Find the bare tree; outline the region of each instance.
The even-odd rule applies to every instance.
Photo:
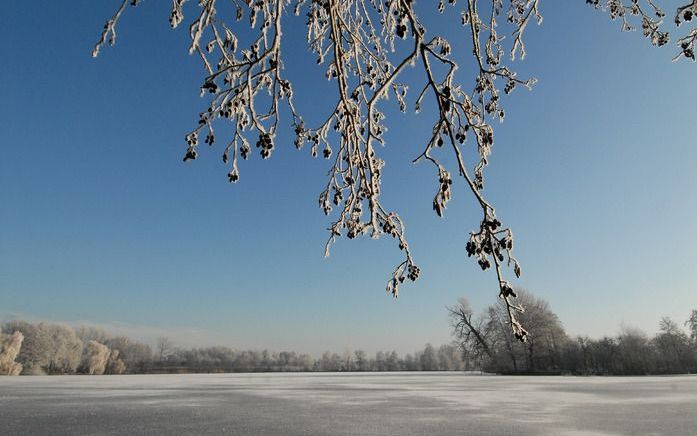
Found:
[[[622,366],[621,372],[625,374],[644,375],[649,373],[649,369],[655,366],[654,359],[655,355],[652,351],[651,343],[645,332],[638,328],[626,326],[622,326],[617,341],[617,350],[619,360]]]
[[[689,318],[688,319],[685,323],[689,330],[691,339],[696,346],[697,346],[697,310],[692,310],[692,311]]]
[[[397,352],[393,350],[392,352],[386,353],[385,363],[386,371],[396,371],[400,370],[400,360]]]
[[[353,354],[350,349],[346,349],[343,354],[342,358],[343,362],[342,363],[342,367],[344,371],[354,371],[356,367],[356,363],[353,358]]]
[[[168,337],[157,337],[156,350],[158,354],[160,362],[161,361],[165,360],[167,356],[171,353],[173,349],[173,345],[171,341]]]
[[[306,16],[307,43],[312,56],[325,67],[325,77],[336,84],[336,94],[319,126],[307,126],[293,101],[293,85],[284,75],[285,60],[282,54],[284,15],[291,6],[291,0],[234,1],[198,0],[189,27],[189,53],[200,57],[204,71],[200,92],[209,98],[194,128],[184,137],[187,145],[184,161],[196,159],[201,135],[208,146],[216,143],[215,123],[224,119],[232,123],[233,132],[226,138],[221,160],[229,166],[228,181],[238,182],[240,160],[250,157],[253,142],[264,160],[272,155],[279,127],[281,108],[288,111],[298,150],[307,144],[313,157],[320,153],[331,163],[327,182],[318,202],[326,215],[338,208],[336,219],[331,223],[324,255],[329,255],[330,245],[343,235],[350,239],[366,234],[374,238],[389,234],[405,254],[392,273],[385,290],[395,296],[405,279],[415,281],[421,274],[405,237],[405,226],[398,214],[385,206],[380,197],[383,162],[376,149],[385,143],[388,125],[383,104],[391,94],[402,112],[408,110],[407,93],[410,86],[416,89],[412,107],[417,113],[429,98],[436,107],[432,130],[425,135],[424,145],[413,161],[432,163],[437,183],[432,209],[441,217],[452,195],[453,173],[458,177],[482,213],[478,228],[471,232],[466,247],[467,254],[475,258],[482,269],[495,269],[499,294],[505,304],[508,324],[519,341],[525,341],[528,333],[516,316],[524,309],[516,302],[512,285],[503,277],[503,266],[510,266],[517,277],[521,274],[520,266],[512,254],[514,235],[498,218],[493,205],[484,197],[484,173],[494,142],[493,122],[504,120],[503,96],[520,86],[532,88],[535,78],[519,78],[510,63],[527,55],[523,35],[531,22],[541,23],[540,0],[464,0],[459,7],[456,0],[425,2],[424,8],[436,7],[440,13],[459,14],[473,57],[474,73],[464,81],[458,74],[458,60],[445,37],[427,31],[438,26],[421,18],[427,14],[411,0],[298,0],[293,3],[292,12]],[[640,20],[643,32],[657,47],[668,43],[668,33],[660,30],[665,13],[651,0],[587,0],[593,6],[608,11],[612,19],[622,19],[624,30],[630,30],[633,16]],[[116,25],[129,4],[136,6],[140,0],[124,0],[106,24],[92,54],[96,57],[104,44],[115,44]],[[694,45],[697,33],[694,29],[678,40],[680,51],[676,57],[694,58]],[[176,29],[183,21],[186,0],[173,0],[169,23]],[[697,7],[697,0],[678,8],[674,20],[677,26],[692,19]],[[248,19],[252,31],[248,33],[233,31],[233,21]],[[479,153],[472,163],[466,159],[465,147],[471,144]],[[413,67],[420,73],[418,80],[408,83],[404,72]],[[447,152],[455,163],[450,169],[443,162]]]
[[[438,363],[435,350],[433,346],[429,343],[427,343],[424,348],[423,352],[420,357],[421,369],[425,371],[432,371],[438,369]]]
[[[354,366],[357,371],[366,371],[368,368],[368,360],[367,355],[365,351],[359,349],[354,352],[354,360],[355,366]]]
[[[456,340],[467,357],[480,362],[485,355],[489,358],[494,358],[485,335],[488,332],[484,329],[486,320],[482,317],[473,318],[473,311],[469,302],[464,296],[458,299],[458,304],[447,308]]]
[[[444,344],[439,347],[437,352],[439,364],[439,370],[446,371],[460,370],[464,369],[463,360],[459,349],[456,345]]]
[[[694,352],[690,348],[690,339],[686,333],[681,329],[675,321],[668,317],[664,317],[660,320],[659,327],[659,332],[652,340],[653,344],[657,351],[658,365],[658,371],[668,373],[686,373],[690,368],[690,363],[693,359]]]

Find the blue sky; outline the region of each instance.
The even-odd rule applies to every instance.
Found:
[[[385,281],[400,255],[391,240],[338,241],[328,259],[322,257],[328,222],[316,204],[325,180],[327,162],[294,150],[289,134],[267,162],[255,155],[241,166],[242,178],[238,185],[228,185],[218,148],[202,151],[196,162],[183,164],[184,137],[205,105],[198,95],[201,73],[197,58],[186,56],[187,31],[168,28],[168,7],[149,1],[123,16],[116,47],[104,50],[98,60],[90,57],[91,46],[117,2],[9,2],[0,15],[0,119],[3,154],[0,163],[0,316],[121,326],[129,332],[166,333],[183,345],[216,343],[244,348],[294,349],[311,352],[352,348],[410,350],[451,339],[444,307],[466,295],[479,310],[496,301],[495,279],[465,257],[466,234],[478,224],[479,212],[467,191],[457,187],[444,219],[437,218],[430,208],[437,181],[430,166],[409,164],[425,143],[433,118],[392,115],[385,160],[383,203],[401,213],[423,278],[403,288],[397,301],[384,294]],[[682,322],[697,305],[697,226],[695,121],[697,117],[697,67],[689,62],[672,63],[673,47],[657,50],[637,33],[620,33],[619,25],[580,1],[575,3],[543,1],[544,25],[528,29],[528,58],[515,66],[522,76],[535,75],[540,81],[533,92],[519,90],[506,100],[507,120],[498,129],[485,192],[517,237],[516,253],[525,275],[515,283],[548,300],[571,334],[613,335],[622,323],[654,331],[662,315]],[[290,16],[286,25],[288,74],[295,82],[298,106],[309,121],[321,119],[335,93],[311,58],[304,58],[302,19]],[[446,24],[438,27],[453,36],[458,31]]]

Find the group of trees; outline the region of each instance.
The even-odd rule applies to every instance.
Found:
[[[623,327],[618,335],[594,339],[585,336],[569,337],[557,315],[553,313],[546,301],[524,290],[515,290],[519,300],[527,310],[519,315],[529,331],[528,341],[522,343],[511,338],[506,321],[506,306],[502,303],[491,305],[479,315],[475,315],[467,299],[460,299],[457,305],[449,308],[454,334],[462,352],[467,368],[502,373],[629,374],[630,375],[692,373],[697,372],[697,310],[693,311],[686,323],[687,333],[672,319],[665,317],[660,321],[658,333],[652,338],[639,329]]]
[[[152,351],[148,345],[133,341],[126,337],[112,337],[102,330],[86,327],[73,328],[69,326],[42,323],[34,324],[23,321],[11,321],[4,324],[0,336],[0,374],[14,375],[23,374],[37,375],[46,374],[121,374],[127,372],[140,372],[152,363]]]
[[[437,348],[427,343],[423,350],[401,356],[395,351],[379,351],[370,357],[364,350],[346,351],[342,354],[327,352],[323,353],[318,359],[306,354],[299,354],[295,352],[239,351],[224,347],[197,348],[186,350],[175,350],[156,365],[158,372],[280,372],[303,371],[419,371],[464,370],[465,363],[457,346],[446,344]]]
[[[121,336],[113,337],[103,330],[90,327],[73,328],[65,325],[55,325],[43,323],[34,324],[23,321],[13,321],[3,324],[0,339],[0,375],[79,374],[170,373],[253,372],[332,371],[411,371],[462,370],[466,367],[462,354],[456,345],[443,345],[437,348],[428,343],[421,351],[401,356],[395,351],[379,351],[370,357],[364,350],[346,351],[341,354],[325,352],[319,358],[291,351],[278,352],[251,350],[237,350],[226,347],[211,347],[184,349],[176,348],[168,338],[158,338],[154,352],[149,345]]]

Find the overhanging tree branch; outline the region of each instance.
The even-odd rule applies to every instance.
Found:
[[[190,8],[198,10],[189,26],[189,53],[199,55],[205,72],[200,94],[208,96],[208,107],[200,113],[197,126],[184,137],[187,144],[184,161],[197,158],[200,135],[205,134],[204,143],[211,146],[217,141],[213,124],[225,120],[234,125],[222,154],[223,163],[230,166],[227,176],[230,183],[240,180],[239,158],[249,159],[253,142],[264,160],[272,155],[279,127],[281,105],[288,106],[297,149],[308,143],[313,157],[322,149],[322,156],[331,162],[326,186],[319,196],[319,205],[328,216],[336,206],[339,214],[330,226],[324,255],[339,237],[354,238],[368,233],[373,238],[391,235],[405,255],[388,280],[386,290],[396,297],[405,278],[414,281],[421,275],[405,236],[405,226],[398,214],[385,208],[380,198],[384,161],[377,156],[376,144],[384,145],[387,122],[381,104],[392,94],[402,112],[406,112],[409,85],[400,81],[406,68],[413,67],[423,75],[413,109],[418,112],[429,93],[435,100],[438,115],[424,147],[413,162],[428,161],[436,167],[438,180],[432,208],[441,217],[452,197],[452,171],[456,171],[482,211],[479,227],[469,235],[465,250],[484,270],[495,269],[501,301],[505,304],[509,324],[516,338],[525,342],[528,333],[516,316],[525,309],[515,302],[516,294],[504,275],[504,266],[510,266],[518,278],[522,267],[513,256],[513,231],[500,222],[493,207],[484,197],[484,174],[494,142],[494,121],[504,122],[503,96],[521,85],[530,90],[536,79],[520,79],[504,58],[514,61],[527,55],[523,36],[531,21],[541,23],[540,0],[464,0],[460,11],[455,0],[437,2],[439,13],[459,13],[467,41],[471,42],[475,74],[463,82],[457,75],[459,59],[454,58],[449,41],[441,35],[427,36],[429,26],[420,19],[413,0],[296,0],[293,13],[306,16],[307,46],[325,68],[326,78],[336,84],[337,100],[329,105],[329,113],[317,127],[306,127],[293,101],[293,85],[283,76],[284,60],[282,56],[283,18],[292,0],[199,0]],[[657,47],[668,43],[669,33],[662,30],[664,13],[653,0],[585,0],[621,22],[623,30],[633,30],[632,19],[640,20],[643,34]],[[116,43],[116,25],[129,4],[136,7],[140,0],[122,0],[114,15],[107,21],[91,55],[96,57],[103,45]],[[697,29],[693,29],[677,40],[679,51],[674,60],[685,57],[693,60]],[[678,7],[674,21],[678,27],[697,15],[697,0]],[[243,47],[232,23],[246,17],[252,30],[250,42]],[[183,22],[186,0],[173,0],[169,22],[174,29]],[[453,169],[443,165],[441,153],[451,153],[456,163]],[[476,149],[479,158],[472,164],[465,159],[467,146]],[[412,39],[406,47],[398,41]],[[447,151],[439,151],[447,141]]]

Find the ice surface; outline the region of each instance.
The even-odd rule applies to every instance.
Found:
[[[444,434],[578,435],[644,434],[697,435],[697,376],[643,377],[527,377],[481,376],[458,373],[420,373],[288,373],[254,374],[8,377],[0,377],[0,434],[191,434],[290,435],[359,434],[363,435]]]

